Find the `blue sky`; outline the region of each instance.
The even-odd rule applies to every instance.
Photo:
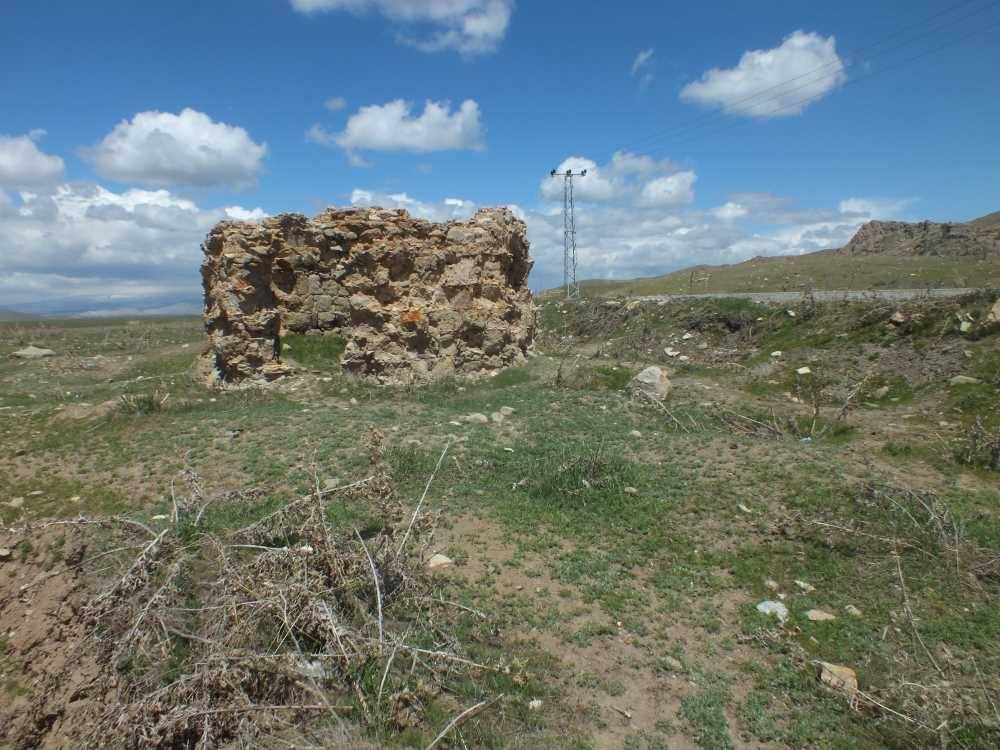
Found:
[[[979,2],[701,3],[493,0],[275,0],[139,3],[6,2],[0,41],[0,307],[68,297],[148,304],[198,296],[199,241],[215,221],[357,203],[395,204],[432,219],[465,216],[477,206],[512,204],[527,219],[537,265],[531,281],[536,288],[558,284],[561,271],[560,190],[544,178],[553,166],[591,167],[579,190],[581,277],[656,274],[699,262],[734,262],[759,254],[799,253],[841,244],[868,218],[964,220],[1000,209],[1000,47],[1000,2]]]

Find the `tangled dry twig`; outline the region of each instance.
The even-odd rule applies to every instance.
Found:
[[[411,515],[396,493],[376,445],[370,477],[299,497],[240,529],[222,530],[204,527],[206,501],[196,474],[188,469],[189,496],[174,496],[169,526],[155,530],[143,523],[114,524],[129,541],[108,553],[122,562],[121,569],[82,611],[105,670],[101,676],[112,698],[93,718],[88,739],[94,746],[182,748],[259,745],[268,737],[343,717],[376,733],[421,724],[427,706],[447,680],[505,667],[471,659],[456,640],[438,627],[427,629],[429,608],[439,601],[423,561],[434,523],[422,511],[434,473]],[[327,517],[329,497],[360,501],[378,520],[362,528],[333,526]],[[487,694],[475,708],[459,713],[432,744],[497,700]],[[396,654],[410,654],[409,664],[402,666]],[[435,471],[442,466],[446,445]]]

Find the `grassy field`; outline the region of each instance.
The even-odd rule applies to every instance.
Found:
[[[868,303],[773,307],[736,300],[610,306],[601,302],[542,306],[539,351],[526,365],[477,381],[450,380],[419,388],[374,387],[339,374],[337,340],[294,339],[284,354],[302,366],[298,376],[265,391],[210,391],[193,376],[203,339],[197,319],[0,325],[0,414],[5,427],[0,462],[0,522],[14,528],[45,519],[124,513],[156,530],[169,530],[174,506],[193,470],[211,503],[203,525],[181,539],[243,527],[315,488],[358,480],[369,471],[371,430],[384,434],[384,461],[408,515],[434,474],[423,511],[439,523],[426,554],[443,553],[455,562],[431,578],[439,608],[399,622],[414,639],[477,663],[506,665],[496,671],[448,676],[437,685],[418,684],[410,658],[389,659],[394,695],[420,695],[408,723],[394,715],[358,723],[343,747],[426,747],[465,706],[488,704],[453,729],[442,747],[624,749],[995,747],[1000,743],[1000,471],[1000,329],[984,322],[996,295],[894,307]],[[26,640],[25,627],[44,607],[19,588],[42,571],[66,571],[69,543],[49,526],[35,541],[23,530],[0,537],[11,552],[0,569],[0,728],[40,696],[43,644]],[[377,528],[374,509],[360,498],[335,496],[325,508],[335,530]],[[674,388],[661,406],[631,396],[628,381],[644,366],[667,368]],[[819,661],[850,667],[860,689],[851,695],[818,682]],[[23,363],[5,355],[29,342],[58,352],[51,358]],[[355,707],[379,690],[380,668],[342,699]],[[93,551],[74,564],[96,582],[111,574]],[[786,606],[785,622],[757,610],[765,599]],[[962,333],[959,313],[976,322]],[[173,663],[185,663],[179,640]]]
[[[696,266],[662,276],[619,281],[588,280],[581,282],[581,289],[589,296],[673,294],[712,292],[762,292],[816,290],[849,290],[1000,286],[1000,259],[983,260],[926,256],[903,257],[885,256],[843,256],[832,250],[797,256],[758,257],[738,264],[714,266]]]

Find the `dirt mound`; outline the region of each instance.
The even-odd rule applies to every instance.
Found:
[[[96,653],[80,613],[91,593],[91,585],[78,575],[78,565],[88,549],[78,526],[53,525],[34,532],[0,533],[0,547],[11,551],[8,558],[0,561],[0,665],[6,689],[0,696],[0,745],[16,749],[85,746],[84,739],[109,694]]]

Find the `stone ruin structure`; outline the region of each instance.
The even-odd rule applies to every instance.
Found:
[[[205,298],[205,320],[213,378],[220,383],[272,380],[292,371],[282,357],[282,337],[290,333],[339,335],[347,341],[341,363],[345,371],[385,382],[415,382],[449,374],[472,374],[522,363],[535,334],[535,309],[526,282],[531,267],[524,223],[505,208],[480,209],[470,220],[433,223],[411,217],[406,211],[374,208],[329,209],[310,219],[300,214],[281,214],[259,223],[224,221],[212,229],[204,243],[202,273]]]

